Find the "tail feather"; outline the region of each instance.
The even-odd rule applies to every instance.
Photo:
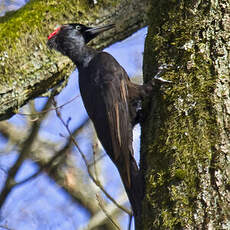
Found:
[[[129,169],[127,169],[123,167],[117,167],[119,172],[126,191],[133,210],[134,216],[139,216],[141,211],[141,202],[143,198],[143,185],[141,175],[136,162],[133,156],[130,153],[130,160]]]

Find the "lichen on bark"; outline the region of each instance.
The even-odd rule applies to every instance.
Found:
[[[90,44],[99,50],[117,41],[125,38],[137,30],[145,25],[145,20],[146,0],[141,1],[135,0],[131,1],[123,0],[116,1],[106,0],[101,0],[94,4],[93,1],[83,0],[76,1],[72,0],[67,1],[65,0],[49,0],[45,2],[41,0],[31,0],[24,7],[17,11],[0,18],[0,105],[0,120],[6,119],[13,115],[17,110],[29,100],[41,95],[60,83],[66,80],[73,69],[73,66],[69,60],[56,52],[48,50],[46,46],[47,37],[56,27],[66,23],[75,22],[92,25],[116,23],[116,28],[105,33]]]
[[[146,192],[145,199],[143,203],[143,229],[228,229],[230,213],[228,206],[230,201],[229,178],[230,151],[229,108],[230,99],[229,90],[229,49],[229,15],[230,3],[226,1],[219,2],[207,1],[187,1],[152,1],[152,7],[149,14],[150,25],[146,41],[144,59],[144,72],[145,80],[150,79],[156,72],[159,65],[164,63],[172,64],[173,68],[164,77],[171,80],[173,84],[166,86],[162,89],[157,89],[151,100],[145,101],[144,106],[147,116],[142,126],[141,168],[145,176]]]

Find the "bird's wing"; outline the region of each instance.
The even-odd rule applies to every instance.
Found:
[[[130,156],[131,158],[133,153],[132,144],[132,127],[130,121],[128,105],[128,98],[127,79],[128,77],[126,73],[116,60],[110,55],[106,53],[99,53],[90,63],[85,73],[80,73],[80,88],[84,104],[89,115],[94,124],[98,136],[105,150],[117,167],[126,186],[130,187]]]

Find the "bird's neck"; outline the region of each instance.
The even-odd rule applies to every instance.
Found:
[[[95,56],[98,52],[92,48],[85,45],[80,47],[76,46],[71,47],[71,49],[67,52],[67,56],[75,63],[78,68],[87,67],[89,63]]]

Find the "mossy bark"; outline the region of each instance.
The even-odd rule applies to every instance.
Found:
[[[144,63],[144,77],[146,81],[153,77],[159,65],[165,63],[173,65],[172,69],[163,77],[170,80],[174,83],[155,91],[151,100],[145,101],[144,108],[147,117],[142,124],[141,151],[141,167],[145,180],[145,198],[143,202],[143,216],[141,229],[147,230],[158,229],[230,229],[230,92],[229,88],[230,82],[230,57],[229,53],[230,47],[230,4],[228,0],[215,1],[207,0],[183,1],[167,0],[157,1],[153,0],[149,15],[150,24],[145,46]]]
[[[34,98],[46,92],[55,86],[64,81],[73,69],[73,66],[69,60],[56,52],[50,51],[46,48],[47,35],[53,31],[55,27],[65,23],[76,22],[90,25],[107,24],[112,23],[116,24],[116,28],[110,31],[105,33],[91,44],[96,48],[101,49],[115,42],[123,39],[145,25],[145,19],[147,8],[146,0],[142,1],[136,0],[120,0],[116,1],[106,0],[99,0],[95,5],[93,1],[85,0],[49,0],[45,1],[41,0],[31,0],[29,3],[19,10],[0,18],[0,106],[0,120],[6,119],[13,115],[23,105],[29,100]]]

